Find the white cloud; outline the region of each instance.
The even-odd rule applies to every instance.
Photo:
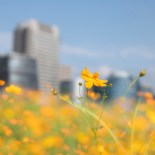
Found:
[[[62,48],[62,52],[65,54],[72,55],[81,56],[92,57],[96,57],[97,55],[97,53],[89,50],[85,48],[78,47],[69,45],[63,45]]]
[[[12,50],[12,33],[10,32],[0,32],[0,51],[1,53],[5,53]]]
[[[112,50],[110,46],[109,48],[96,51],[93,51],[86,48],[73,46],[72,45],[68,45],[64,44],[62,47],[62,52],[65,54],[70,55],[81,56],[85,56],[91,58],[102,58],[106,59],[111,58],[116,58],[116,56],[120,58],[129,58],[135,57],[136,59],[140,58],[148,60],[155,59],[155,52],[152,50],[148,48],[142,47],[134,47],[124,48],[120,47],[113,49]]]
[[[135,47],[131,48],[128,48],[120,50],[120,56],[124,58],[128,58],[129,56],[132,57],[140,58],[149,59],[154,59],[155,57],[155,52],[152,50],[146,48],[138,47],[133,48]]]

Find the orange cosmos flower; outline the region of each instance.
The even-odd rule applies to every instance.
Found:
[[[4,80],[0,80],[0,86],[1,86],[5,85],[5,81]]]
[[[87,94],[92,100],[96,100],[99,99],[100,95],[99,93],[91,92],[93,91],[88,91],[88,94]]]
[[[92,88],[93,84],[95,86],[101,87],[103,87],[107,86],[107,80],[103,80],[99,79],[99,73],[95,72],[93,75],[92,73],[88,71],[88,68],[87,68],[83,69],[83,70],[81,74],[81,77],[86,81],[85,86],[85,87],[89,89]]]

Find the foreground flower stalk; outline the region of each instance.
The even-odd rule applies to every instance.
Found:
[[[97,115],[88,109],[83,106],[76,104],[74,104],[70,101],[67,102],[74,107],[79,110],[84,114],[87,116],[91,116],[92,117],[98,122],[99,120],[101,126],[102,125],[108,132],[111,136],[112,138],[117,144],[120,148],[122,148],[123,151],[125,151],[124,147],[122,145],[118,139],[113,132],[104,121],[100,119],[101,118],[97,116],[99,115]],[[59,96],[63,101],[64,99],[64,98],[60,96]]]
[[[112,138],[116,143],[118,146],[119,147],[125,152],[125,149],[124,148],[117,137],[115,135],[111,129],[109,127],[98,115],[91,111],[90,106],[89,99],[88,101],[88,96],[89,88],[90,90],[93,86],[102,87],[106,87],[107,85],[108,80],[107,82],[107,80],[103,80],[99,79],[99,73],[95,72],[94,74],[90,72],[89,71],[87,67],[83,69],[81,73],[81,77],[85,80],[85,84],[86,90],[87,91],[86,96],[88,104],[88,108],[85,107],[81,105],[75,104],[69,100],[67,102],[74,107],[83,113],[87,118],[90,117],[91,117],[97,121],[97,125],[99,122],[101,127],[102,125],[107,131]],[[64,99],[64,98],[60,96],[59,96],[63,101]],[[94,136],[96,140],[96,133],[94,133]],[[79,87],[83,84],[79,83]],[[79,96],[80,94],[80,87],[79,89]],[[93,132],[95,132],[94,129]]]

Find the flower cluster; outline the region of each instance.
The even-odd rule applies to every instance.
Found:
[[[97,155],[101,154],[104,155],[115,154],[120,155],[125,154],[119,146],[114,142],[104,126],[101,126],[99,122],[97,124],[90,116],[89,118],[90,124],[85,123],[85,118],[80,115],[80,112],[70,106],[66,104],[61,104],[61,101],[58,105],[54,100],[55,96],[51,97],[47,96],[46,100],[42,100],[41,104],[38,104],[39,100],[41,94],[29,92],[22,97],[16,94],[12,100],[8,94],[1,94],[0,99],[1,106],[0,111],[0,116],[3,120],[0,125],[0,140],[1,154],[18,154],[55,155],[71,154],[78,155],[86,155],[90,154]],[[149,104],[140,104],[138,108],[138,112],[133,121],[131,115],[131,111],[125,111],[121,109],[118,105],[106,107],[104,107],[100,121],[105,120],[107,121],[109,126],[125,148],[126,154],[130,154],[130,132],[134,127],[134,136],[132,142],[133,149],[132,150],[133,154],[144,154],[148,147],[147,154],[155,154],[155,148],[154,150],[155,140],[154,128],[155,120],[155,106],[151,105]],[[91,104],[90,109],[97,114],[100,114],[101,110],[101,107],[95,104]],[[92,128],[92,130],[96,132],[97,143],[89,127],[89,124]],[[42,104],[46,101],[46,105]]]

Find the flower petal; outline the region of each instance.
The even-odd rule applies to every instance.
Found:
[[[96,86],[100,86],[101,85],[101,81],[100,83],[99,79],[95,80],[94,81],[94,85]]]
[[[103,84],[103,83],[99,86],[102,87],[106,87],[107,85],[108,84]]]
[[[108,85],[106,84],[107,80],[103,80],[98,79],[94,80],[94,84],[95,86],[104,87]]]
[[[107,83],[109,81],[107,80],[99,80],[103,83]]]
[[[90,80],[85,83],[86,88],[90,89],[93,85],[93,80]]]
[[[83,71],[81,72],[81,76],[85,81],[89,81],[91,77],[92,79],[93,75],[93,74],[88,71],[88,68],[87,68],[83,69]]]
[[[87,76],[83,75],[81,75],[81,78],[85,80],[86,81],[88,81],[92,79]]]

